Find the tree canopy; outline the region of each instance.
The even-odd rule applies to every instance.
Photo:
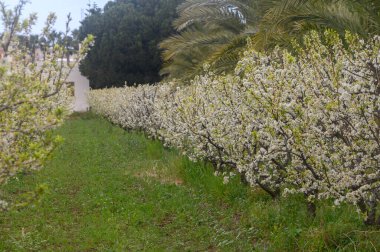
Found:
[[[103,9],[95,5],[90,6],[79,30],[79,38],[81,39],[89,34],[95,35],[95,45],[80,65],[80,69],[83,74],[88,77],[92,88],[99,88],[113,86],[133,85],[135,83],[153,83],[161,80],[159,73],[162,64],[161,55],[161,51],[158,46],[161,41],[173,33],[172,22],[176,16],[176,8],[182,0],[118,0],[108,2]]]
[[[374,34],[379,34],[380,28],[380,0],[374,0],[185,0],[178,9],[179,17],[174,21],[174,25],[179,33],[161,42],[161,46],[164,50],[163,56],[165,61],[162,73],[174,78],[190,79],[203,71],[204,64],[209,64],[216,73],[233,71],[246,45],[249,36],[256,49],[269,51],[277,45],[289,48],[292,40],[301,40],[305,34],[311,30],[317,30],[332,29],[337,31],[342,38],[347,30],[364,38],[370,37]]]

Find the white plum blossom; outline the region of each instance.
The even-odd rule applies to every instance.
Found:
[[[293,52],[278,48],[267,54],[256,52],[250,44],[235,69],[235,74],[225,75],[215,75],[211,72],[195,78],[190,86],[182,86],[176,81],[149,86],[128,87],[117,89],[93,90],[89,96],[93,110],[127,129],[137,129],[163,141],[165,145],[176,147],[193,160],[207,160],[213,164],[218,174],[233,171],[238,172],[246,183],[260,187],[273,197],[301,192],[308,200],[310,213],[315,214],[315,202],[321,199],[332,199],[336,205],[345,202],[354,204],[365,214],[367,224],[380,223],[380,219],[375,214],[380,198],[380,37],[376,36],[368,41],[361,40],[355,35],[347,33],[343,41],[334,31],[326,31],[323,35],[313,32],[305,36],[302,44],[293,43]],[[230,177],[224,176],[225,183]]]

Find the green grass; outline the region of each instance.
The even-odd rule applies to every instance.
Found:
[[[92,114],[75,115],[57,131],[67,140],[55,152],[42,171],[12,179],[3,189],[4,196],[13,202],[22,202],[28,194],[40,185],[47,190],[39,201],[19,209],[0,214],[0,251],[254,251],[373,251],[380,250],[380,231],[364,227],[354,208],[347,206],[335,208],[330,203],[319,206],[317,217],[313,220],[307,217],[303,199],[295,196],[278,201],[273,201],[260,191],[255,191],[240,184],[238,177],[225,186],[221,178],[215,177],[210,167],[201,163],[193,163],[181,156],[174,150],[165,149],[159,142],[150,140],[138,133],[127,132]]]

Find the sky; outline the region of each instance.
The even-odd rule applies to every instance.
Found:
[[[40,33],[44,25],[46,18],[50,12],[55,12],[57,16],[57,21],[55,27],[56,31],[64,31],[68,13],[71,13],[72,21],[70,25],[71,30],[79,28],[81,19],[84,18],[85,11],[89,2],[92,3],[91,4],[95,2],[99,7],[103,7],[110,0],[45,0],[29,0],[30,2],[25,7],[23,11],[24,14],[23,17],[29,16],[27,15],[34,12],[38,14],[38,21],[36,25],[33,30],[33,33]],[[1,0],[9,7],[13,7],[17,4],[19,0]]]

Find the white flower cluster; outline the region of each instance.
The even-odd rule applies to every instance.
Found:
[[[207,160],[213,163],[218,171],[227,172],[233,169],[240,173],[250,185],[260,187],[274,197],[290,193],[303,193],[311,204],[322,198],[334,199],[335,203],[348,202],[357,205],[363,212],[368,224],[380,223],[380,219],[376,217],[376,207],[380,200],[380,37],[374,37],[371,41],[363,42],[356,35],[346,34],[345,44],[334,31],[326,31],[322,37],[315,31],[306,36],[302,45],[294,43],[294,54],[278,49],[268,54],[257,53],[249,46],[238,64],[234,75],[216,76],[211,73],[195,78],[191,86],[178,88],[175,83],[164,83],[154,86],[143,86],[91,91],[90,97],[91,105],[95,112],[105,116],[115,123],[129,129],[140,129],[163,141],[168,145],[177,147],[193,160]]]
[[[0,211],[6,211],[8,209],[9,205],[6,201],[0,200]]]

